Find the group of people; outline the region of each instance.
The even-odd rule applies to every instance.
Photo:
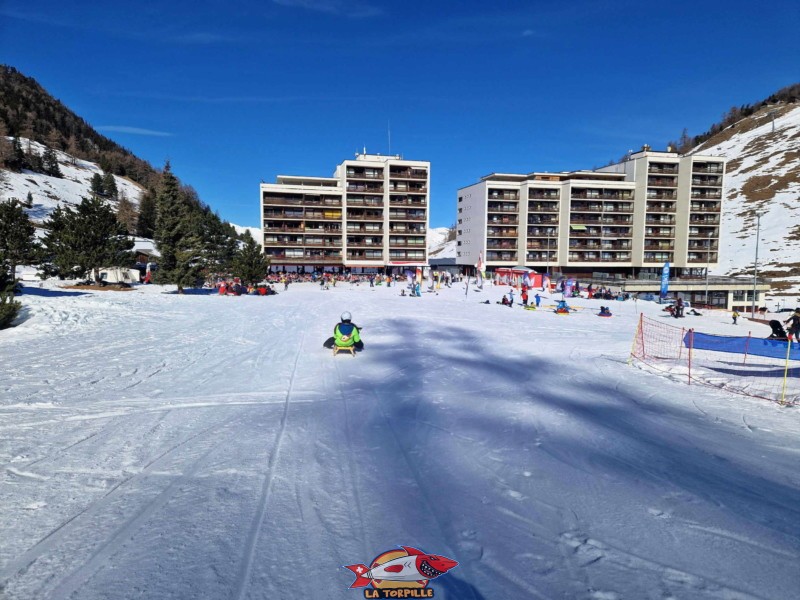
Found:
[[[215,286],[219,295],[235,296],[248,295],[258,295],[263,296],[276,295],[277,293],[271,285],[266,285],[262,284],[256,285],[250,284],[245,286],[237,280],[231,281],[222,280],[217,282]]]

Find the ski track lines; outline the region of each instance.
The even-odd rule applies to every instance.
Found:
[[[244,555],[237,579],[237,587],[234,597],[238,600],[243,600],[246,596],[250,579],[255,553],[256,544],[262,527],[272,489],[275,471],[280,452],[282,442],[287,425],[289,409],[298,363],[302,354],[305,331],[299,343],[288,385],[281,417],[280,425],[273,450],[270,456],[265,479],[255,515],[248,534]]]
[[[90,521],[102,512],[116,495],[154,472],[163,461],[184,446],[216,429],[226,429],[239,415],[227,419],[223,424],[217,423],[187,437],[160,454],[143,467],[140,472],[120,481],[99,498],[61,524],[36,543],[27,551],[0,570],[0,592],[7,588],[15,576],[24,574],[38,559],[55,551],[62,542],[70,540],[70,536],[75,534],[72,530],[80,520]],[[181,476],[174,480],[153,500],[149,502],[117,529],[115,533],[95,550],[89,560],[66,578],[61,580],[51,598],[67,598],[90,578],[108,557],[114,553],[146,519],[165,504],[177,489],[180,484],[184,483],[195,473],[203,459],[222,443],[225,439],[215,442],[187,467]]]

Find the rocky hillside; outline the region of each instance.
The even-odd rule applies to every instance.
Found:
[[[761,107],[758,111],[718,132],[691,152],[721,156],[727,158],[726,188],[721,240],[719,273],[752,276],[756,249],[757,214],[761,214],[758,253],[759,273],[772,279],[774,296],[796,296],[800,291],[800,103],[781,103]]]

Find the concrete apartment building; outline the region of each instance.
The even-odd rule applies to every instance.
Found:
[[[430,162],[405,160],[398,156],[384,156],[365,152],[337,166],[333,177],[278,176],[276,184],[260,184],[261,221],[264,252],[270,258],[273,271],[297,271],[310,273],[314,271],[391,272],[393,267],[413,267],[427,265],[427,233],[429,225],[429,198]]]
[[[599,274],[612,277],[638,277],[656,275],[667,261],[677,276],[698,276],[717,265],[725,167],[724,158],[700,155],[682,156],[670,151],[654,151],[645,146],[620,163],[592,171],[516,174],[492,173],[474,184],[458,190],[457,215],[457,264],[470,267],[476,264],[481,252],[488,272],[498,267],[526,266],[541,272],[545,270],[588,277]]]

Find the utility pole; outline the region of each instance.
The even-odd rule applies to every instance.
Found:
[[[755,247],[754,277],[753,284],[752,307],[751,305],[752,313],[752,318],[755,318],[756,310],[756,288],[757,282],[758,260],[758,255],[760,231],[760,219],[763,214],[761,211],[756,212],[757,222],[756,249]]]

